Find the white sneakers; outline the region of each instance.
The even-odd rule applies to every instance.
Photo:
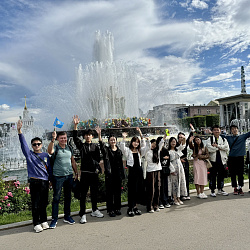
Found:
[[[80,222],[81,224],[85,224],[87,222],[86,218],[86,214],[85,214],[81,217]]]
[[[216,196],[215,192],[214,192],[209,195],[212,197],[216,197]]]
[[[94,211],[91,213],[91,216],[99,218],[101,218],[105,216],[98,210]]]
[[[207,197],[208,196],[204,194],[206,193],[200,193],[197,197],[201,199],[206,199]]]
[[[221,189],[222,190],[218,190],[217,194],[219,195],[228,196],[229,194],[223,190]]]
[[[35,226],[34,229],[36,233],[42,232],[43,230],[42,226],[40,225],[42,224],[39,224]]]
[[[48,222],[43,222],[42,224],[41,222],[41,226],[43,230],[49,229],[49,227]]]
[[[46,222],[42,222],[44,223],[39,224],[34,227],[35,232],[38,233],[43,231],[44,230],[48,229],[49,227],[48,223]]]
[[[98,210],[94,211],[92,211],[91,216],[93,217],[102,218],[105,216]],[[80,222],[81,224],[85,224],[87,222],[86,218],[86,214],[85,214],[81,217]]]

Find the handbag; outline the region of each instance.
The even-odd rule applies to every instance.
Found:
[[[206,164],[207,169],[211,168],[212,166],[212,165],[209,159],[205,159],[204,161]]]

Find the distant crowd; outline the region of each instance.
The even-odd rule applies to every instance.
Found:
[[[102,130],[99,126],[94,127],[98,136],[99,144],[92,143],[94,131],[90,129],[86,130],[83,141],[79,138],[77,129],[82,125],[78,116],[73,116],[73,123],[74,127],[73,134],[73,141],[80,152],[81,160],[81,168],[78,172],[72,148],[67,143],[67,132],[53,132],[51,141],[48,147],[48,153],[42,152],[42,140],[36,137],[31,140],[32,149],[31,151],[22,133],[22,121],[18,120],[17,127],[22,150],[26,158],[31,195],[33,223],[35,232],[40,232],[49,228],[56,228],[58,217],[58,209],[62,188],[64,192],[64,222],[73,225],[75,222],[71,216],[70,206],[72,187],[77,194],[80,201],[79,222],[84,225],[87,221],[86,212],[86,199],[87,193],[90,187],[92,210],[91,216],[99,218],[104,217],[103,213],[97,209],[98,175],[101,171],[100,167],[101,155],[104,164],[105,174],[106,198],[107,212],[110,217],[121,216],[121,183],[124,178],[128,178],[128,202],[127,215],[131,217],[140,215],[144,212],[139,209],[138,204],[145,205],[145,212],[154,213],[172,206],[180,206],[190,198],[189,191],[189,162],[187,158],[187,151],[188,147],[192,150],[194,182],[199,200],[209,198],[204,192],[204,187],[208,184],[207,173],[209,167],[210,176],[209,180],[210,196],[214,198],[218,195],[229,195],[224,189],[224,180],[225,168],[229,167],[234,195],[244,195],[242,188],[244,184],[244,160],[246,139],[250,137],[250,132],[238,136],[238,124],[236,119],[232,121],[230,127],[231,135],[221,134],[220,126],[216,125],[211,128],[212,135],[204,146],[201,136],[195,135],[195,128],[190,124],[191,132],[186,136],[183,132],[178,133],[177,138],[173,137],[167,138],[168,134],[151,140],[143,135],[139,127],[135,127],[140,137],[134,136],[127,145],[127,133],[122,133],[123,140],[118,146],[116,137],[112,134],[108,137],[108,146],[103,142],[101,134]],[[52,220],[48,225],[46,209],[48,202],[48,192],[50,185],[53,189]],[[128,170],[128,176],[125,170],[125,165]],[[59,141],[55,146],[55,140]]]

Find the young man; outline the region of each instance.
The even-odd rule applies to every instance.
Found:
[[[244,192],[243,193],[242,188],[244,185],[244,156],[246,153],[245,145],[246,143],[246,139],[250,137],[250,132],[240,135],[238,135],[238,120],[236,119],[231,121],[230,128],[232,135],[226,135],[225,138],[227,139],[230,149],[228,160],[228,165],[229,171],[231,175],[232,186],[234,189],[234,194],[237,195],[239,194],[243,196]],[[237,185],[236,174],[238,177],[238,188]]]
[[[58,207],[60,199],[62,188],[64,189],[64,222],[71,224],[72,226],[75,222],[70,215],[71,196],[71,192],[73,180],[73,170],[75,174],[75,179],[78,179],[78,174],[77,169],[72,150],[67,144],[67,136],[66,132],[60,132],[59,131],[57,135],[55,130],[52,134],[52,139],[48,147],[48,152],[51,156],[54,152],[53,158],[54,156],[53,175],[52,180],[53,190],[52,215],[52,220],[50,226],[53,230],[56,227],[58,218]],[[56,137],[59,143],[55,147],[54,144]]]
[[[101,218],[105,216],[97,209],[97,203],[98,181],[98,171],[100,159],[100,150],[98,146],[92,143],[93,131],[88,129],[84,136],[85,142],[84,144],[77,135],[77,126],[80,121],[78,116],[74,116],[73,121],[74,125],[73,136],[74,142],[77,148],[79,149],[81,157],[81,181],[80,179],[81,187],[80,210],[79,214],[81,218],[79,223],[83,224],[87,222],[86,217],[86,196],[90,186],[92,209],[91,216]]]
[[[216,197],[215,191],[216,187],[216,176],[217,178],[217,183],[218,193],[216,194],[221,194],[227,197],[228,193],[223,190],[224,184],[224,177],[225,169],[224,167],[227,161],[227,154],[229,150],[229,146],[227,141],[226,139],[221,137],[220,135],[221,131],[219,126],[217,125],[216,125],[212,127],[212,137],[210,137],[207,141],[207,146],[209,153],[212,166],[210,169],[210,179],[209,186],[211,190],[211,194],[209,194],[213,197]]]
[[[31,140],[32,147],[33,151],[30,150],[24,137],[21,130],[22,126],[22,122],[20,119],[17,123],[17,129],[21,146],[22,152],[26,158],[27,164],[28,175],[30,186],[30,190],[32,206],[32,211],[33,223],[35,232],[40,232],[49,228],[47,221],[47,214],[46,210],[48,203],[48,193],[49,183],[48,178],[51,171],[48,154],[41,151],[42,145],[42,141],[40,138],[36,137]]]

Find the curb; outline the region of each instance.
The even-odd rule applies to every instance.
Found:
[[[19,222],[3,225],[0,226],[0,231],[3,230],[11,229],[20,227],[30,225],[32,225],[32,220],[27,220],[29,221],[25,221]],[[107,207],[105,206],[100,206],[102,207],[98,207],[98,210],[102,211],[107,209]],[[76,212],[71,212],[71,216],[74,216],[79,215],[79,211],[74,211]],[[122,202],[121,205],[122,207],[127,206],[128,202]],[[92,212],[92,209],[86,209],[86,214],[88,214]],[[191,191],[190,189],[190,194],[196,193],[196,189],[192,189]],[[60,219],[64,217],[64,214],[60,214],[59,216],[58,214],[58,219]],[[231,183],[226,183],[224,186],[226,187],[231,186]],[[48,221],[51,221],[52,219],[52,217],[50,215],[48,218]],[[244,183],[248,183],[250,181],[248,180],[244,180]],[[209,187],[205,187],[204,190],[209,190]]]

